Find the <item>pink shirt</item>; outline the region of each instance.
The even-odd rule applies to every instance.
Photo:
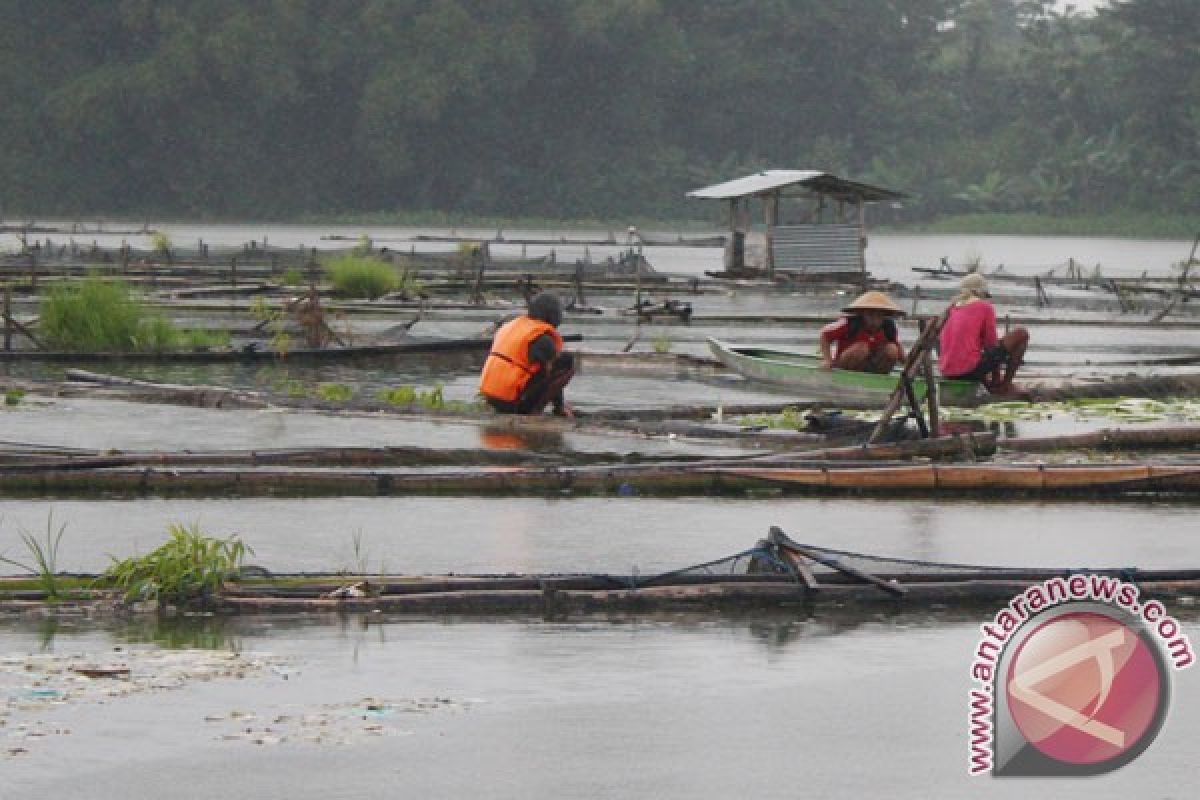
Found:
[[[994,307],[989,302],[977,300],[963,305],[955,305],[951,310],[940,334],[939,369],[944,376],[959,376],[970,372],[978,365],[983,349],[997,344],[996,319]]]

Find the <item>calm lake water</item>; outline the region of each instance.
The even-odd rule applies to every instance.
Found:
[[[748,549],[775,524],[799,541],[854,551],[926,560],[1018,566],[1200,568],[1197,505],[1182,503],[1059,503],[831,498],[464,498],[406,497],[398,498],[247,498],[95,500],[8,499],[0,531],[0,552],[21,553],[18,531],[43,532],[52,514],[55,526],[67,524],[59,555],[61,569],[93,572],[108,566],[109,554],[121,556],[147,552],[165,540],[169,523],[195,523],[216,536],[237,532],[255,551],[251,561],[274,571],[365,570],[414,573],[597,572],[654,574],[720,558]]]
[[[1017,274],[1033,274],[1057,267],[1061,276],[1069,259],[1075,259],[1091,271],[1098,263],[1106,276],[1170,274],[1170,265],[1187,259],[1192,242],[1179,240],[960,234],[904,234],[871,232],[867,252],[867,268],[877,277],[912,283],[914,266],[936,267],[943,257],[956,267],[978,261],[990,270],[999,266]],[[468,236],[489,240],[497,235],[496,228],[451,228],[384,226],[242,224],[149,223],[169,236],[174,244],[192,248],[201,240],[212,246],[240,246],[251,241],[275,247],[346,248],[364,234],[380,246],[421,252],[452,251],[457,245],[406,241],[419,234]],[[646,253],[652,265],[661,271],[695,275],[721,268],[722,256],[720,248],[647,247]],[[599,259],[618,254],[623,246],[538,245],[495,245],[492,250],[499,256],[542,256],[554,251],[557,258],[571,263],[587,254]],[[600,238],[610,231],[503,229],[502,234],[509,239]],[[89,234],[73,236],[78,243],[115,247],[125,240],[138,249],[153,247],[149,235]],[[0,249],[14,249],[20,244],[14,235],[0,235]],[[109,230],[140,229],[141,221],[134,223],[107,223]],[[60,244],[72,238],[63,233],[49,236]],[[613,232],[618,242],[626,241],[623,229]],[[677,231],[661,231],[659,235],[672,236]]]
[[[1200,687],[1194,674],[1177,675],[1173,708],[1160,738],[1137,762],[1108,777],[1068,783],[966,779],[966,672],[983,612],[858,616],[829,610],[814,616],[588,618],[569,622],[399,619],[384,616],[210,620],[201,638],[139,626],[78,620],[57,626],[0,618],[0,657],[78,652],[104,662],[129,649],[200,643],[280,659],[283,666],[235,680],[212,680],[95,703],[63,703],[35,713],[13,707],[25,685],[0,694],[0,742],[0,770],[0,799],[36,797],[495,798],[560,797],[783,798],[880,794],[901,798],[984,796],[1182,797],[1190,791],[1200,719]],[[0,555],[22,555],[19,533],[65,524],[59,568],[89,572],[162,543],[168,524],[196,522],[212,534],[238,533],[256,550],[251,560],[276,571],[356,569],[419,572],[659,572],[733,554],[779,525],[799,541],[900,557],[1008,565],[1200,567],[1194,503],[1035,503],[836,498],[559,498],[19,499],[0,503]],[[92,448],[235,448],[335,445],[485,446],[480,427],[378,418],[169,408],[65,397],[0,413],[0,440]],[[910,266],[973,260],[1031,273],[1076,259],[1112,274],[1164,273],[1187,254],[1189,242],[994,236],[873,235],[867,261],[875,275],[911,282]],[[778,400],[779,394],[698,380],[663,381],[583,372],[571,390],[581,404],[649,404]],[[252,239],[280,246],[347,246],[320,236],[369,234],[381,243],[417,232],[400,227],[159,225],[179,244],[239,245]],[[366,375],[345,370],[271,375],[214,368],[205,378],[249,387],[279,379],[358,380],[365,386],[445,382],[448,397],[467,400],[475,393],[472,364],[437,369],[381,367]],[[1036,335],[1031,360],[1110,349],[1171,353],[1196,347],[1194,334],[1048,327]],[[322,714],[345,726],[382,728],[331,746],[291,740],[259,746],[237,735],[236,712],[257,728]],[[565,435],[550,448],[658,453],[691,451],[685,443]],[[660,270],[696,274],[720,266],[719,250],[652,248],[647,255]],[[367,699],[442,698],[426,712],[372,717]],[[667,327],[676,351],[704,352],[700,333]],[[430,334],[462,335],[476,322],[432,323]],[[764,334],[812,343],[814,327]],[[629,333],[615,325],[596,337],[609,348]],[[752,314],[763,301],[734,297],[721,302]],[[773,306],[805,308],[803,297],[782,297]],[[45,736],[25,737],[34,721],[49,726]],[[754,329],[728,328],[719,334],[754,338]],[[584,248],[560,247],[562,258],[582,257]]]
[[[274,666],[240,680],[219,678],[97,702],[70,701],[38,711],[15,711],[8,719],[6,745],[24,748],[21,756],[0,756],[4,797],[110,798],[215,797],[362,798],[792,798],[809,796],[1170,798],[1186,796],[1194,776],[1194,743],[1200,732],[1200,679],[1188,672],[1175,675],[1172,707],[1160,736],[1136,762],[1110,775],[1082,780],[1002,780],[966,777],[968,667],[984,611],[974,614],[775,616],[730,619],[640,618],[571,621],[392,620],[385,617],[237,619],[207,633],[250,658],[270,659]],[[37,631],[0,622],[8,653],[90,653],[112,660],[114,646],[131,655],[154,630]],[[308,739],[316,726],[332,735],[324,745]],[[1194,640],[1200,628],[1189,618],[1184,629]],[[29,727],[46,735],[19,739]]]

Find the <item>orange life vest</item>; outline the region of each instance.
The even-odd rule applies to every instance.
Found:
[[[479,390],[483,395],[505,402],[516,402],[530,379],[542,369],[542,364],[530,361],[528,351],[531,343],[543,334],[549,334],[554,340],[556,353],[561,352],[563,347],[562,337],[552,324],[526,316],[521,316],[503,325],[496,333],[481,375]]]

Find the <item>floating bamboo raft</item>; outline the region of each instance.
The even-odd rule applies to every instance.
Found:
[[[1085,497],[1124,498],[1154,496],[1200,497],[1200,464],[1136,463],[1061,466],[1038,464],[935,464],[799,461],[786,466],[707,462],[629,465],[523,466],[450,469],[338,469],[295,467],[176,467],[30,464],[0,469],[0,495],[156,494],[203,496],[301,496],[560,495],[567,493],[590,495],[622,495],[707,496],[771,490],[781,493],[830,495],[1013,496],[1055,498]]]
[[[1129,568],[1071,569],[1032,569],[943,564],[871,557],[792,542],[784,536],[787,546],[766,539],[754,549],[723,560],[649,578],[629,575],[435,576],[364,578],[360,580],[300,579],[284,590],[267,583],[232,585],[221,598],[218,608],[228,613],[385,611],[399,613],[514,613],[561,615],[606,612],[719,611],[883,604],[895,609],[1004,603],[1029,586],[1058,577],[1082,573],[1119,578],[1137,584],[1143,596],[1171,599],[1200,595],[1200,570],[1141,570]],[[742,564],[762,572],[725,572]]]
[[[340,613],[376,611],[428,614],[534,614],[556,616],[604,612],[694,611],[699,612],[883,604],[895,609],[1003,603],[1031,585],[1075,574],[1106,576],[1137,584],[1143,596],[1172,599],[1200,595],[1200,569],[1145,570],[1133,568],[1067,569],[981,566],[883,557],[797,543],[775,526],[766,537],[749,549],[727,557],[656,575],[575,574],[491,575],[273,575],[261,567],[245,568],[238,580],[227,582],[215,598],[203,598],[208,609],[226,613]],[[45,593],[12,579],[0,579],[0,610],[14,612],[45,607]],[[123,607],[115,591],[91,590],[114,610]]]
[[[186,351],[142,352],[54,352],[35,350],[0,351],[0,361],[32,361],[89,363],[104,362],[161,362],[206,363],[269,361],[285,360],[292,362],[334,361],[413,354],[486,352],[491,343],[490,339],[469,338],[465,339],[419,339],[399,343],[325,348],[296,348],[283,351],[255,347]],[[563,339],[582,340],[580,335],[567,336]]]

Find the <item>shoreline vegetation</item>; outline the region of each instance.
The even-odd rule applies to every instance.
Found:
[[[103,228],[126,231],[138,228],[153,231],[156,226],[191,225],[295,226],[437,228],[489,231],[488,239],[514,231],[540,230],[555,231],[604,230],[613,234],[617,244],[626,244],[630,226],[642,231],[692,233],[725,231],[726,222],[714,219],[601,219],[597,218],[563,219],[539,217],[501,217],[439,212],[438,211],[304,214],[293,217],[244,220],[199,217],[192,219],[164,219],[157,222],[121,215],[110,217],[104,214],[61,216],[50,214],[6,214],[2,223],[10,229],[24,225],[65,227],[64,235],[84,236],[103,232]],[[1056,216],[1035,213],[997,212],[946,215],[923,221],[873,220],[868,210],[868,232],[880,234],[947,235],[965,234],[988,235],[1091,237],[1170,240],[1191,240],[1200,234],[1200,215],[1133,212],[1119,214]],[[77,233],[70,232],[71,225],[80,225]]]

